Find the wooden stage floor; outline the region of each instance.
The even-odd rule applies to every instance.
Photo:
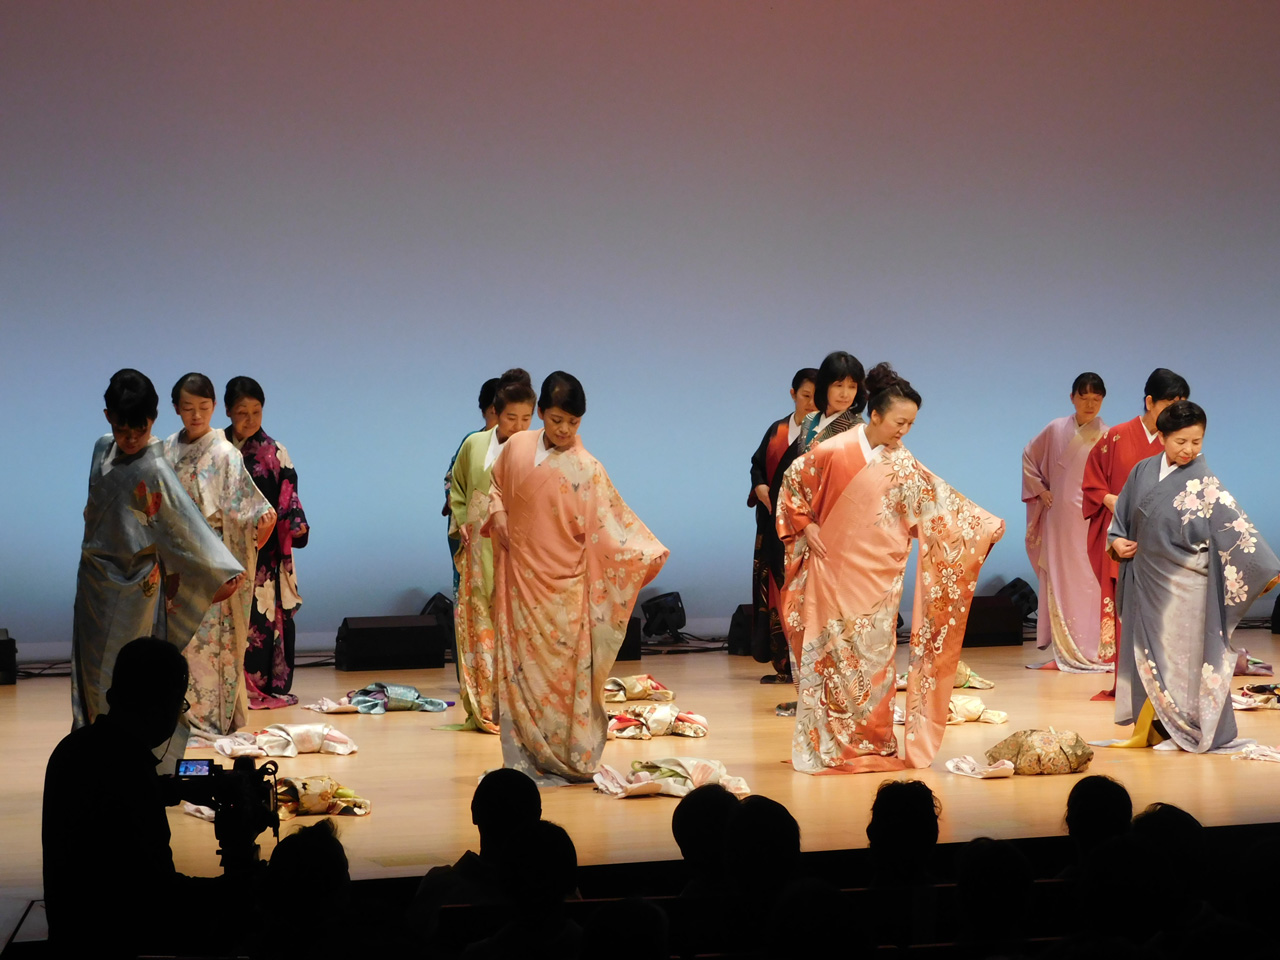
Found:
[[[327,719],[358,742],[359,752],[349,757],[304,756],[279,760],[281,775],[329,774],[373,803],[369,817],[340,819],[354,878],[418,875],[478,844],[468,807],[479,774],[501,763],[498,738],[479,733],[439,731],[439,725],[463,719],[460,706],[443,714],[335,715]],[[687,755],[719,759],[756,792],[783,802],[798,819],[806,851],[865,846],[865,824],[872,795],[885,775],[810,777],[794,773],[787,762],[792,721],[774,716],[773,705],[791,690],[757,683],[767,668],[748,658],[704,653],[647,657],[615,672],[650,673],[676,691],[679,705],[709,718],[707,738],[609,742],[604,762],[623,770],[635,759]],[[949,728],[934,767],[901,775],[925,780],[942,799],[942,841],[1061,834],[1065,798],[1078,776],[1028,777],[983,782],[949,774],[942,763],[961,754],[975,755],[1017,729],[1054,725],[1096,740],[1116,736],[1111,704],[1088,700],[1109,678],[1025,670],[1024,665],[1045,659],[1030,645],[966,650],[966,662],[997,686],[980,694],[988,706],[1010,713],[1007,725],[967,724]],[[54,746],[69,728],[69,680],[33,679],[0,689],[0,740],[9,745],[4,763],[6,794],[0,813],[0,896],[33,899],[41,897],[40,810],[44,764]],[[1099,750],[1087,772],[1108,774],[1127,784],[1137,809],[1157,800],[1177,803],[1210,825],[1280,820],[1280,765],[1174,752]],[[543,791],[544,816],[567,827],[583,864],[678,858],[669,825],[676,802],[671,798],[611,799],[584,785]],[[457,699],[452,665],[444,669],[387,673],[339,673],[328,667],[299,670],[295,690],[304,704],[382,679],[414,684],[428,696]],[[191,874],[214,875],[219,872],[212,826],[174,810],[169,811],[177,869]],[[1280,710],[1237,713],[1241,734],[1268,744],[1280,744]],[[1274,663],[1280,655],[1280,643],[1265,631],[1240,631],[1235,643]],[[323,717],[300,707],[250,714],[254,724],[312,722]],[[85,816],[92,816],[93,784],[85,784]],[[273,843],[264,836],[264,857]],[[307,818],[283,826],[285,833]]]

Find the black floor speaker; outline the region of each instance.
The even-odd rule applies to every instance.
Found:
[[[1022,631],[1023,617],[1016,604],[1009,596],[978,596],[972,599],[963,645],[969,647],[1019,645],[1023,642]]]
[[[642,621],[640,617],[633,617],[629,620],[624,641],[617,656],[617,661],[641,661]]]
[[[445,648],[450,642],[450,632],[434,615],[413,616],[351,617],[344,619],[338,631],[335,644],[335,667],[341,671],[389,670],[444,667]]]
[[[11,685],[16,683],[17,675],[16,648],[16,641],[9,636],[7,629],[0,629],[0,685]]]
[[[727,653],[734,656],[752,656],[752,640],[753,608],[752,604],[741,604],[735,610],[731,618],[728,636],[726,641]]]

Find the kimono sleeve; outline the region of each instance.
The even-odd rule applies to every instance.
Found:
[[[818,460],[822,447],[795,460],[787,469],[782,479],[775,514],[778,536],[785,543],[793,543],[816,518],[816,504],[823,488],[824,473]]]
[[[467,505],[470,492],[468,486],[472,446],[469,436],[457,451],[450,472],[450,479],[448,485],[448,503],[451,516],[450,533],[465,526],[467,521]]]
[[[754,507],[758,501],[755,492],[756,487],[763,485],[768,486],[770,482],[766,469],[767,450],[777,428],[776,421],[766,431],[760,443],[751,458],[750,481],[751,487],[747,503],[747,507]]]
[[[489,506],[488,515],[481,529],[481,534],[486,537],[491,537],[492,524],[496,514],[507,513],[503,498],[505,488],[510,484],[510,463],[513,458],[509,456],[500,456],[494,464],[490,477]]]
[[[1111,546],[1114,540],[1121,538],[1132,540],[1132,514],[1135,500],[1138,496],[1135,489],[1138,485],[1137,481],[1142,471],[1135,469],[1120,492],[1110,526],[1107,532],[1107,553],[1114,560],[1120,560],[1112,553]]]
[[[1039,497],[1041,493],[1049,490],[1049,484],[1044,467],[1045,456],[1049,445],[1049,433],[1052,425],[1047,427],[1024,448],[1022,460],[1023,469],[1022,484],[1022,500],[1029,503]]]
[[[1091,519],[1099,515],[1106,509],[1104,498],[1111,493],[1109,478],[1113,469],[1115,438],[1109,438],[1105,436],[1091,448],[1087,459],[1082,482],[1082,511],[1085,519]]]

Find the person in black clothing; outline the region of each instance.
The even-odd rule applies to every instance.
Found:
[[[50,944],[63,956],[130,956],[171,943],[181,917],[179,903],[218,881],[186,877],[176,872],[170,847],[170,831],[164,807],[178,799],[157,773],[154,749],[168,743],[183,708],[188,679],[187,664],[180,650],[166,641],[147,636],[124,645],[116,660],[106,698],[110,710],[63,739],[50,756],[45,775],[42,824],[43,871]]]

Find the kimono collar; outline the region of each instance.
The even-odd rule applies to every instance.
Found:
[[[1158,455],[1160,459],[1160,463],[1159,480],[1163,480],[1169,475],[1180,468],[1193,466],[1204,454],[1198,454],[1197,457],[1187,464],[1181,465],[1176,463],[1170,464],[1166,454],[1163,452]]]
[[[235,433],[233,425],[230,424],[222,430],[226,439],[238,449],[243,451],[243,447],[251,441],[261,444],[267,439],[264,430],[260,427],[255,433],[248,437],[243,439],[238,439]]]
[[[861,416],[850,407],[841,413],[830,418],[823,424],[823,418],[816,412],[806,417],[806,427],[802,430],[803,444],[803,449],[807,450],[813,443],[830,437],[846,431],[852,427],[863,422]]]

